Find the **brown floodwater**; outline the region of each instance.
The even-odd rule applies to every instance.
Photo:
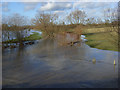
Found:
[[[83,42],[79,42],[79,46],[78,43],[77,43],[72,46],[68,45],[62,46],[58,44],[58,40],[56,39],[43,39],[45,40],[40,40],[39,43],[20,48],[9,49],[5,49],[2,53],[2,80],[3,80],[2,84],[3,88],[13,88],[11,87],[20,88],[70,88],[107,88],[117,88],[118,86],[118,52],[113,51],[103,50],[92,48],[91,48]],[[116,65],[113,64],[115,58],[116,62]],[[96,62],[91,61],[95,58]]]

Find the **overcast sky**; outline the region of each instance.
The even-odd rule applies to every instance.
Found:
[[[28,17],[29,18],[34,18],[37,11],[41,11],[39,12],[43,11],[48,12],[55,13],[59,14],[61,18],[63,18],[71,12],[69,11],[71,11],[77,8],[77,9],[84,10],[88,16],[89,17],[98,17],[103,18],[103,11],[107,8],[112,8],[116,6],[117,6],[117,2],[2,2],[2,15],[4,16],[11,15],[15,13],[19,13],[20,14]]]

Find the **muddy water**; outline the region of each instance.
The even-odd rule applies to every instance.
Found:
[[[20,88],[18,87],[28,88],[26,87],[33,88],[99,88],[107,87],[112,88],[118,87],[118,52],[103,50],[88,47],[84,42],[81,42],[79,46],[74,45],[72,46],[60,46],[57,44],[57,40],[49,39],[44,39],[46,40],[42,40],[38,43],[27,47],[21,48],[20,49],[16,48],[11,50],[10,49],[6,49],[3,53],[2,59],[3,69],[3,88],[9,87],[13,87]],[[113,62],[115,58],[116,62],[116,64],[114,67]],[[97,62],[92,62],[93,57],[94,59],[95,57],[96,61]]]

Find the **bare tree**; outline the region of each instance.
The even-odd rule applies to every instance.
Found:
[[[97,24],[102,24],[103,22],[101,18],[97,18],[96,21]]]
[[[119,27],[118,24],[118,8],[116,7],[114,8],[109,8],[104,11],[105,23],[108,28],[107,29],[108,32],[110,32],[110,36],[112,37],[112,40],[111,40],[114,45],[115,43],[116,47],[118,47],[118,43],[120,43],[120,39],[119,41],[118,36],[120,33],[118,27]]]
[[[89,18],[86,20],[87,25],[88,24],[95,24],[96,23],[96,19],[93,17]]]
[[[15,33],[13,34],[17,37],[15,38],[18,39],[19,43],[22,44],[22,40],[24,37],[23,31],[24,32],[23,30],[28,23],[27,24],[28,20],[26,17],[22,16],[21,15],[16,13],[17,14],[14,14],[10,16],[6,16],[3,20],[3,29],[2,27],[3,31],[5,31],[6,34],[7,32],[8,39],[9,41],[10,33]]]
[[[86,13],[84,11],[76,9],[77,10],[72,11],[67,17],[69,23],[72,24],[81,24],[79,23],[83,24],[85,21]]]
[[[28,19],[24,16],[19,15],[21,14],[15,13],[17,14],[13,14],[13,15],[9,17],[8,21],[8,25],[12,27],[13,26],[17,26],[17,30],[18,28],[18,27],[27,25],[28,23]]]
[[[34,19],[32,19],[33,24],[35,25],[37,29],[39,29],[45,34],[49,36],[53,35],[54,31],[55,33],[55,28],[58,16],[57,14],[50,14],[42,12],[41,14],[41,12],[37,12],[37,13]]]

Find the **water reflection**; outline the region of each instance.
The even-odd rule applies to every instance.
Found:
[[[60,33],[56,35],[57,44],[63,46],[68,45],[73,46],[75,44],[79,44],[78,46],[80,46],[80,44],[81,43],[79,43],[81,40],[80,35],[75,33],[68,32],[64,33],[66,32],[62,33]]]
[[[114,67],[113,63],[113,59],[118,60],[117,55],[118,53],[113,51],[101,50],[93,48],[91,48],[84,43],[81,43],[79,47],[75,46],[59,46],[57,43],[56,39],[44,39],[46,40],[42,40],[37,44],[35,44],[31,46],[22,48],[23,49],[16,49],[7,51],[3,51],[3,87],[70,87],[68,88],[75,87],[119,87],[117,86],[118,72],[118,64]],[[94,57],[96,60],[96,64],[92,64],[92,60]]]

